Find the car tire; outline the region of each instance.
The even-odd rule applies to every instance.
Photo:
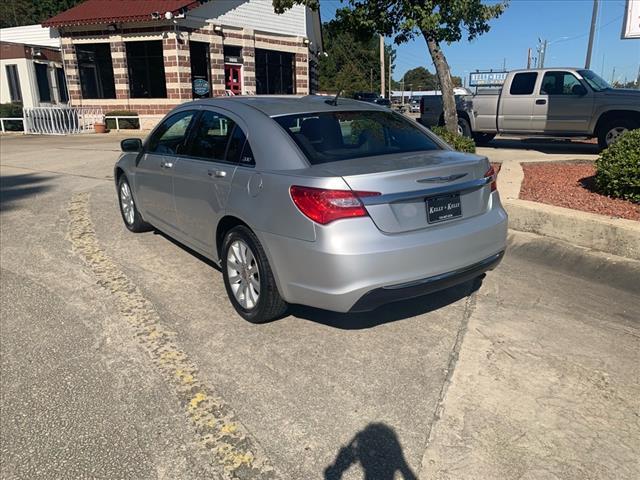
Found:
[[[135,233],[145,232],[150,230],[154,227],[144,221],[135,203],[133,196],[131,187],[126,176],[122,175],[119,179],[118,184],[118,201],[122,218],[127,229]]]
[[[255,234],[246,226],[241,225],[233,228],[225,235],[221,251],[221,266],[227,295],[238,314],[246,320],[252,323],[265,323],[281,316],[286,312],[288,305],[280,295],[269,263],[263,248]]]
[[[473,138],[476,144],[481,146],[484,145],[488,144],[490,142],[495,138],[496,134],[488,133],[473,133]]]
[[[616,118],[603,122],[603,124],[599,126],[597,133],[598,143],[601,149],[605,149],[615,142],[620,135],[626,131],[635,129],[640,127],[638,124],[631,119],[622,117],[623,118]]]
[[[470,138],[472,137],[472,132],[471,127],[469,121],[464,118],[460,117],[458,119],[458,130],[461,135],[465,137]]]

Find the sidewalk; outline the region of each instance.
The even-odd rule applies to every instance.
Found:
[[[565,241],[575,245],[592,249],[619,256],[640,260],[640,222],[601,215],[519,199],[521,185],[524,179],[522,163],[533,162],[560,162],[574,160],[594,160],[598,158],[596,145],[552,141],[527,142],[509,139],[498,139],[493,142],[502,148],[480,147],[477,153],[488,157],[491,162],[502,163],[498,178],[498,188],[503,204],[509,215],[509,225],[511,229],[539,234]]]

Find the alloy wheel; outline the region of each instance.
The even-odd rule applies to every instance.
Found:
[[[130,188],[126,181],[121,184],[120,191],[120,200],[122,208],[123,215],[127,224],[132,225],[135,219],[135,210],[134,203]]]
[[[609,146],[619,139],[619,137],[623,134],[629,130],[625,127],[614,127],[608,131],[605,137],[605,139],[607,146]]]
[[[249,310],[255,307],[259,301],[260,293],[260,274],[258,265],[254,255],[249,246],[243,240],[235,240],[228,249],[226,262],[228,278],[231,289],[236,300],[243,308]]]

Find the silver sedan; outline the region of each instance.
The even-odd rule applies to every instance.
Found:
[[[122,154],[114,169],[121,212],[126,227],[134,233],[156,228],[220,265],[229,299],[241,317],[252,322],[264,322],[283,315],[291,302],[341,312],[371,310],[382,304],[423,295],[475,278],[500,263],[506,245],[507,217],[496,190],[495,173],[485,157],[456,152],[423,127],[385,108],[357,101],[318,96],[301,97],[241,97],[194,101],[177,107],[165,117],[147,138],[122,140]]]

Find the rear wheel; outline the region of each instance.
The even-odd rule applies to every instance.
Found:
[[[488,133],[473,133],[473,138],[476,144],[479,145],[485,145],[492,141],[495,138],[496,134]]]
[[[130,185],[126,176],[123,173],[118,182],[118,195],[121,214],[126,227],[131,231],[137,233],[151,230],[153,228],[143,220],[139,212],[135,203]]]
[[[252,323],[264,323],[274,319],[285,313],[287,305],[281,297],[278,291],[273,274],[261,244],[253,232],[248,228],[241,225],[230,230],[225,237],[221,254],[223,275],[226,290],[231,303],[240,316]]]
[[[600,126],[597,133],[599,146],[604,149],[615,143],[621,135],[628,131],[639,127],[639,125],[631,119],[626,118],[615,118],[611,120],[608,120]]]

